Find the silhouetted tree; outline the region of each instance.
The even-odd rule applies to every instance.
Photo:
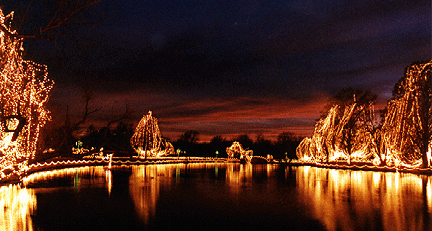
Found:
[[[209,156],[215,156],[215,153],[217,150],[219,154],[218,155],[219,158],[225,158],[227,157],[226,148],[230,146],[230,141],[227,140],[221,136],[216,136],[212,138],[208,146],[210,151]]]
[[[192,143],[196,143],[199,139],[198,137],[199,133],[198,131],[194,130],[189,130],[180,136],[178,140],[180,142]]]
[[[253,145],[253,143],[254,143],[252,139],[251,140],[247,134],[242,134],[238,136],[231,141],[238,141],[242,146],[245,150],[250,149],[252,149]]]
[[[131,124],[126,124],[122,122],[119,122],[114,130],[107,127],[103,127],[98,130],[91,128],[93,127],[91,124],[87,130],[87,134],[80,139],[83,143],[83,147],[89,149],[95,148],[93,149],[97,151],[102,147],[107,151],[111,151],[115,153],[116,156],[121,155],[132,155],[134,152],[130,144],[130,140],[134,132]]]
[[[271,141],[265,138],[263,133],[258,133],[256,139],[256,140],[253,145],[253,155],[256,156],[261,156],[266,157],[267,155],[268,154],[273,153],[273,145]]]
[[[100,23],[92,16],[92,12],[91,10],[92,6],[100,2],[102,0],[40,0],[36,1],[28,0],[22,0],[18,1],[14,0],[2,0],[2,5],[6,10],[15,11],[16,16],[13,28],[18,31],[18,34],[14,34],[11,36],[27,39],[36,39],[55,40],[60,35],[71,35],[72,28],[79,26],[96,24]],[[0,26],[0,31],[10,34],[6,28]]]
[[[198,156],[203,154],[198,149],[197,141],[198,143],[199,139],[199,132],[195,130],[189,130],[182,134],[174,144],[173,144],[176,149],[181,149],[179,150],[186,151],[186,156]]]
[[[90,149],[94,148],[97,149],[101,147],[103,142],[103,136],[100,132],[100,131],[96,129],[93,125],[90,125],[87,130],[86,133],[86,135],[81,138],[81,140],[83,143],[83,147],[90,150]]]
[[[274,157],[276,159],[283,159],[287,156],[290,160],[296,158],[296,149],[301,139],[291,132],[283,132],[277,136],[277,140],[275,144],[275,148]]]
[[[65,118],[63,126],[58,129],[58,138],[55,143],[53,143],[51,147],[55,149],[60,155],[69,156],[72,154],[72,148],[77,138],[74,134],[79,130],[81,126],[85,124],[91,115],[101,110],[101,108],[94,107],[91,102],[94,98],[94,96],[92,88],[83,88],[83,93],[82,97],[83,101],[83,107],[81,117],[75,121],[71,121],[68,106],[67,106]]]

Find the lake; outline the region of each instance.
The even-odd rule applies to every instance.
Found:
[[[0,187],[0,230],[87,230],[91,229],[104,230],[108,229],[131,230],[160,230],[164,229],[183,230],[259,229],[272,230],[432,230],[432,196],[431,177],[404,173],[338,170],[305,166],[295,167],[275,164],[197,163],[123,166],[113,166],[111,170],[101,166],[72,168],[35,173],[25,178],[22,185],[12,185]]]

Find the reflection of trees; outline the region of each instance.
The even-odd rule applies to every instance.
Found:
[[[304,199],[308,206],[312,207],[315,216],[325,225],[328,230],[354,230],[353,223],[361,230],[409,230],[428,230],[428,221],[432,218],[430,214],[432,208],[431,177],[400,173],[369,172],[321,169],[321,168],[306,167],[298,168],[297,175],[297,182],[300,193],[304,195]],[[427,205],[427,212],[422,208]],[[383,227],[376,227],[381,223]]]
[[[22,188],[17,185],[10,185],[1,187],[0,188],[0,230],[8,230],[12,231],[25,230],[33,230],[31,217],[36,209],[36,197],[34,192],[32,189]]]
[[[170,179],[172,175],[176,172],[176,166],[172,165],[143,165],[139,166],[134,166],[132,169],[132,175],[129,181],[130,181],[129,187],[131,196],[134,202],[136,211],[143,221],[147,224],[150,218],[154,216],[157,202],[159,197],[161,184],[165,182],[166,179]]]
[[[233,193],[238,193],[240,188],[244,186],[250,185],[252,180],[252,164],[242,164],[238,165],[229,165],[227,166],[226,175],[226,181]]]
[[[149,165],[133,166],[129,186],[131,197],[135,205],[136,212],[146,224],[155,214],[155,212],[162,188],[179,182],[179,178],[191,175],[192,174],[196,177],[206,177],[201,175],[200,171],[195,171],[201,169],[207,169],[206,174],[213,174],[218,175],[220,170],[221,173],[225,172],[225,180],[231,194],[235,195],[239,195],[245,187],[252,187],[253,176],[258,177],[268,176],[274,171],[272,165],[233,164],[226,165],[222,164],[195,164],[177,165]],[[208,196],[213,194],[207,190],[212,190],[212,188],[202,187],[198,187],[196,193]],[[221,194],[222,198],[229,199],[232,195]],[[207,200],[219,200],[219,197],[214,198],[208,197]],[[221,171],[223,169],[226,171]]]
[[[239,193],[241,188],[246,187],[250,187],[254,180],[258,180],[265,177],[269,178],[274,171],[274,166],[270,165],[263,165],[259,164],[255,165],[251,164],[231,164],[226,166],[226,182],[230,189],[232,193],[237,194]]]

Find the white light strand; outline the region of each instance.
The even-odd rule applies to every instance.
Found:
[[[138,124],[133,135],[131,139],[131,145],[140,156],[145,157],[156,157],[174,154],[174,148],[171,143],[166,141],[163,139],[159,129],[157,118],[153,118],[151,110],[149,113],[142,118]]]
[[[13,13],[5,16],[0,8],[0,25],[10,33],[0,32],[0,82],[2,87],[0,90],[0,117],[1,121],[0,132],[0,180],[13,175],[20,176],[27,168],[28,160],[32,158],[36,152],[39,135],[40,130],[50,118],[46,105],[49,98],[49,94],[54,84],[48,77],[47,66],[23,59],[23,40],[11,35],[17,35],[16,31],[11,30],[10,23],[12,19]]]
[[[400,87],[403,91],[401,96],[389,102],[385,119],[381,129],[374,129],[374,122],[370,123],[363,121],[369,121],[366,117],[373,118],[373,105],[358,106],[355,102],[347,106],[342,116],[336,116],[339,106],[335,105],[329,111],[326,117],[317,122],[312,137],[303,139],[297,149],[297,157],[304,162],[347,161],[355,160],[365,162],[371,162],[375,164],[383,164],[408,167],[420,167],[423,162],[422,158],[426,149],[427,165],[430,166],[431,156],[431,135],[429,129],[432,122],[431,106],[432,102],[431,77],[432,61],[427,63],[413,65],[408,68]],[[357,115],[355,129],[346,127],[348,121],[352,119],[355,111]],[[353,135],[352,146],[350,150],[345,147],[348,131]],[[427,145],[423,144],[424,139],[426,135]]]
[[[226,153],[227,151],[228,158],[236,158],[243,159],[247,162],[250,163],[253,155],[253,150],[244,150],[242,146],[239,142],[235,141],[234,141],[231,146],[226,148]]]

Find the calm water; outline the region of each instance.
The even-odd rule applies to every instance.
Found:
[[[97,230],[113,229],[126,230],[160,230],[170,228],[174,230],[218,230],[222,229],[307,230],[432,230],[432,196],[431,177],[400,173],[364,172],[360,171],[332,170],[308,167],[287,167],[276,165],[213,164],[178,164],[166,165],[117,166],[110,170],[103,167],[87,167],[59,170],[34,174],[26,179],[23,186],[15,185],[0,187],[0,230],[88,230],[97,228]]]

